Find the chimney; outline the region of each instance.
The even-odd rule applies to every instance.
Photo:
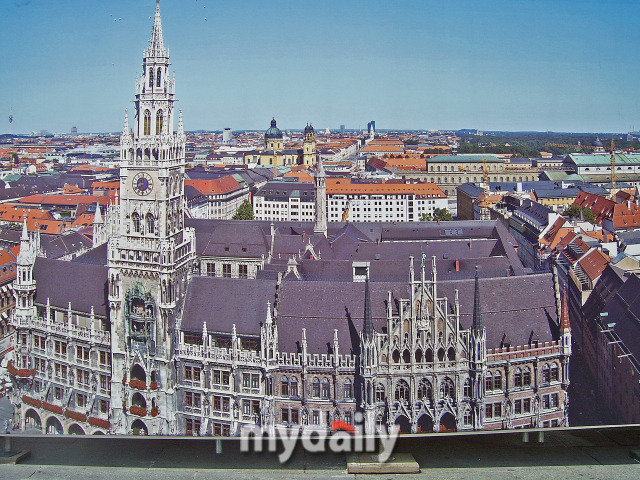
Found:
[[[458,272],[459,272],[460,263],[459,260],[455,260],[455,271]]]

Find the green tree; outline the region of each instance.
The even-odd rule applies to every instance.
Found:
[[[246,199],[238,208],[236,212],[232,218],[236,220],[253,220],[254,216],[253,209],[251,203]]]
[[[433,214],[424,213],[420,215],[420,221],[452,221],[453,218],[450,212],[445,208],[436,208]]]
[[[563,215],[572,218],[576,218],[580,217],[582,211],[581,207],[575,204],[572,205],[566,209]]]
[[[594,213],[588,208],[584,208],[583,211],[583,215],[585,220],[590,223],[595,224],[596,222],[596,217]]]
[[[12,152],[11,155],[11,162],[15,164],[19,164],[20,162],[20,160],[17,153],[16,152]]]
[[[454,219],[453,218],[450,212],[445,208],[436,208],[434,212],[433,219],[435,221],[451,221]]]
[[[582,208],[578,205],[574,204],[567,208],[564,213],[564,216],[567,216],[571,218],[582,218],[586,221],[595,224],[596,222],[596,216],[588,207]]]

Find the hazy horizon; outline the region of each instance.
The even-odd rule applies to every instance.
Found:
[[[640,2],[617,0],[489,2],[382,1],[352,2],[215,2],[203,0],[164,0],[160,1],[165,45],[169,48],[176,77],[176,93],[187,130],[265,130],[273,116],[281,129],[301,129],[310,121],[317,130],[338,129],[341,124],[352,130],[363,128],[374,119],[379,130],[458,130],[464,128],[510,132],[627,132],[640,122],[640,101],[635,93],[640,66],[628,58],[640,35],[634,21],[640,17]],[[9,133],[8,114],[13,113],[12,134],[25,134],[41,130],[69,134],[73,125],[81,132],[120,132],[126,108],[132,108],[134,83],[151,30],[155,0],[97,2],[92,0],[52,2],[41,0],[19,0],[0,5],[0,26],[5,38],[0,58],[5,74],[0,79],[0,133]]]

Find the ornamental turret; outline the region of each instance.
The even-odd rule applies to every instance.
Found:
[[[315,216],[316,216],[314,228],[314,233],[327,236],[327,229],[326,184],[326,175],[321,158],[319,158],[315,177]]]
[[[36,316],[34,303],[36,288],[36,284],[33,274],[33,270],[38,248],[37,233],[29,234],[27,227],[27,217],[25,211],[23,222],[22,234],[20,241],[20,251],[17,257],[17,267],[16,278],[13,284],[13,288],[16,306],[14,312],[14,322],[26,321]]]

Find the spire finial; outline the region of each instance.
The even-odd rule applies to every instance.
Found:
[[[476,263],[475,272],[475,282],[474,299],[473,322],[473,328],[474,332],[479,333],[481,332],[483,327],[482,322],[479,287],[479,273],[478,266]]]
[[[98,201],[96,207],[96,212],[94,216],[94,224],[102,224],[103,222],[101,213],[100,204]]]
[[[561,333],[570,330],[570,325],[568,307],[567,289],[565,284],[562,296],[560,328]]]
[[[183,120],[182,114],[182,110],[180,108],[179,112],[178,131],[177,133],[181,135],[182,134],[184,133]]]
[[[371,304],[370,297],[369,280],[368,271],[367,276],[365,282],[365,295],[364,316],[363,329],[365,338],[371,339],[373,336],[374,330],[372,318]]]
[[[163,38],[161,20],[160,10],[159,5],[159,0],[156,0],[156,6],[154,20],[151,37],[149,41],[149,46],[146,52],[145,51],[145,56],[163,57],[167,56],[165,48],[163,42]]]

